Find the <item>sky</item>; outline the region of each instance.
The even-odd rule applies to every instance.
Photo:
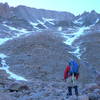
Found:
[[[83,13],[84,11],[88,11],[91,12],[89,11],[94,10],[99,13],[100,13],[100,0],[0,0],[0,4],[2,1],[3,3],[8,2],[9,5],[12,6],[17,7],[15,6],[21,5],[25,5],[29,7],[38,8],[46,9],[51,10],[61,11],[65,11],[70,12],[76,15]]]

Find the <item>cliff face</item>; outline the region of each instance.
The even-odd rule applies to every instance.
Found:
[[[33,30],[32,29],[36,31],[36,29],[40,28],[41,29],[53,28],[61,26],[65,27],[68,26],[70,26],[68,27],[72,26],[72,21],[74,20],[75,16],[72,14],[68,12],[61,12],[48,10],[40,9],[32,8],[24,6],[12,7],[11,7],[6,3],[4,4],[0,3],[0,22],[3,23],[4,23],[13,27],[21,28],[25,28],[29,30]],[[32,24],[29,23],[34,23]]]
[[[58,21],[62,20],[60,21],[65,20],[72,21],[74,17],[74,15],[68,12],[60,12],[47,10],[41,9],[30,8],[25,6],[19,6],[14,8],[12,7],[8,7],[10,6],[6,3],[4,4],[0,3],[0,16],[7,18],[15,16],[19,18],[20,18],[30,21],[34,21],[32,22],[36,21],[35,22],[38,20],[44,20],[42,18],[56,19],[54,20]]]
[[[50,28],[54,29],[61,26],[61,27],[65,28],[64,29],[68,27],[79,26],[87,26],[95,24],[97,24],[97,28],[99,24],[100,26],[100,14],[96,13],[94,10],[90,12],[85,12],[82,14],[78,16],[74,16],[72,13],[66,12],[55,11],[40,9],[32,8],[24,6],[20,5],[22,6],[14,7],[8,7],[10,6],[6,3],[4,4],[0,3],[0,22],[6,22],[7,25],[10,25],[14,27],[19,27],[26,28],[31,31],[34,26],[34,30],[39,29],[37,28],[44,29]]]
[[[8,7],[10,6],[6,3],[5,4],[1,3],[0,4],[0,16],[5,17],[3,18],[8,18],[12,16],[13,16],[12,7]]]
[[[80,22],[81,20],[82,24],[83,25],[87,26],[92,25],[98,22],[100,18],[100,14],[99,14],[93,10],[90,12],[85,12],[79,16],[77,16],[77,20],[78,18]]]
[[[14,11],[16,12],[16,16],[21,17],[27,20],[34,21],[38,20],[36,19],[43,20],[42,18],[54,19],[58,21],[63,20],[70,20],[71,21],[74,17],[74,15],[70,13],[66,12],[62,12],[52,11],[40,9],[31,8],[23,6],[19,6],[15,8]]]

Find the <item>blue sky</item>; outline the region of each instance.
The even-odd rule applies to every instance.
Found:
[[[8,4],[15,7],[16,6],[21,5],[25,5],[31,7],[38,8],[42,8],[51,10],[64,11],[70,12],[76,15],[83,13],[85,11],[89,11],[94,10],[98,12],[99,14],[100,12],[100,0],[0,0],[0,2],[4,2],[2,3],[8,2]]]

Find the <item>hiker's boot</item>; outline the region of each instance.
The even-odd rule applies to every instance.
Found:
[[[72,96],[72,87],[68,87],[68,91],[67,96],[69,96],[67,97]]]
[[[75,91],[75,95],[78,96],[78,86],[74,86]]]

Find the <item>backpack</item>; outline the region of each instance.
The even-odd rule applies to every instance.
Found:
[[[72,61],[70,62],[69,63],[70,69],[69,74],[72,75],[74,74],[76,76],[79,72],[79,66],[77,62],[73,61]]]

